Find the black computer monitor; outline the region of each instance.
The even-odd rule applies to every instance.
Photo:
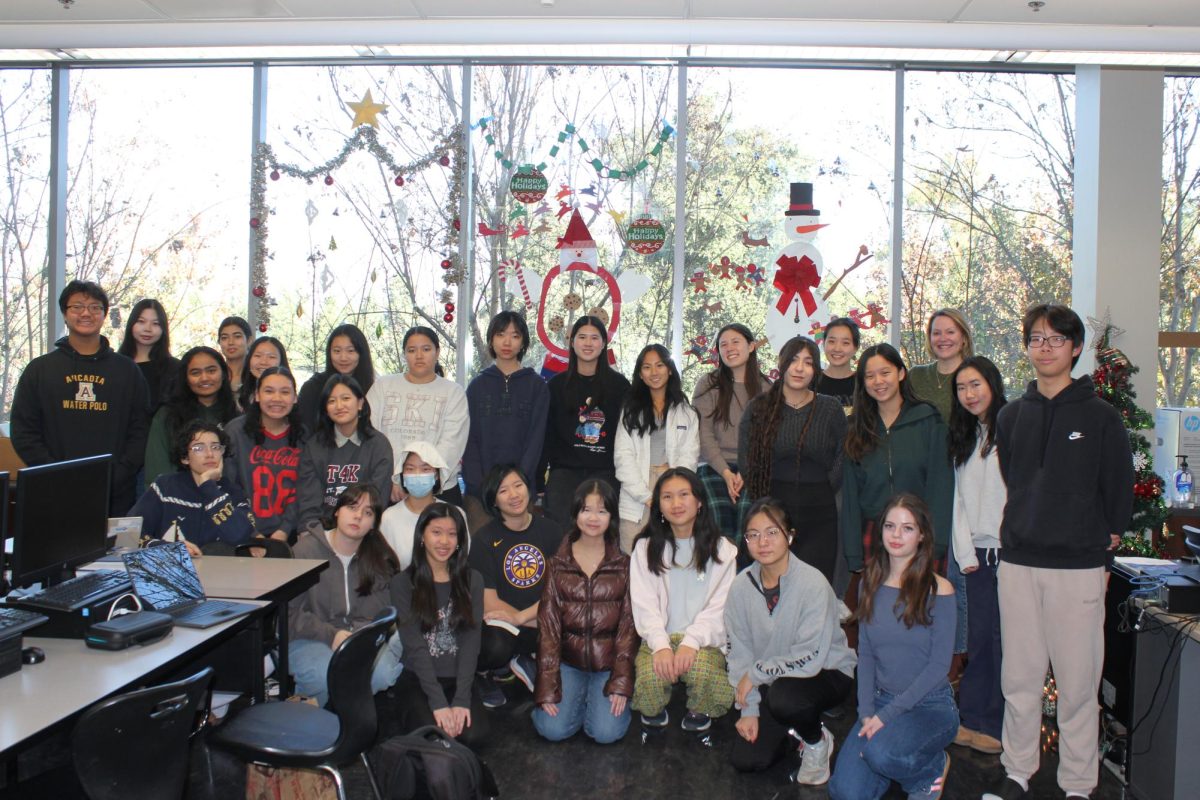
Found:
[[[17,588],[40,581],[51,585],[70,577],[74,568],[103,556],[107,549],[108,506],[111,477],[111,455],[102,455],[20,469],[17,475],[15,494],[16,504],[12,534],[11,583]]]

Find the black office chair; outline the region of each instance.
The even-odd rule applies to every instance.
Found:
[[[1196,560],[1200,562],[1200,527],[1196,527],[1188,525],[1184,525],[1182,529],[1185,535],[1185,544]]]
[[[334,652],[328,668],[327,679],[330,700],[325,710],[305,702],[274,702],[254,705],[238,714],[214,731],[212,742],[245,760],[274,766],[319,769],[332,775],[340,800],[345,800],[345,790],[338,768],[358,756],[365,767],[376,800],[382,798],[367,755],[377,732],[377,717],[370,681],[376,656],[386,642],[396,615],[396,609],[389,607],[382,610],[370,624],[354,632]]]
[[[241,557],[256,557],[252,551],[254,549],[261,549],[265,551],[262,557],[271,558],[294,558],[291,547],[285,542],[264,537],[255,537],[249,541],[235,546],[234,555]]]
[[[189,767],[190,738],[202,725],[208,709],[207,692],[214,670],[209,667],[182,681],[135,691],[105,700],[91,707],[77,723],[72,736],[72,748],[77,775],[88,797],[94,800],[125,800],[132,797],[149,799],[176,800],[183,795]]]

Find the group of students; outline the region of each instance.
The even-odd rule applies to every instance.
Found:
[[[199,346],[172,360],[165,311],[152,299],[134,307],[118,359],[99,332],[109,303],[98,285],[73,281],[60,298],[69,333],[22,375],[13,406],[13,443],[28,464],[73,457],[81,419],[116,421],[113,510],[125,509],[144,453],[146,491],[132,508],[150,536],[174,530],[194,553],[223,553],[258,536],[291,542],[297,555],[330,559],[320,584],[296,601],[290,657],[300,690],[321,698],[327,660],[342,638],[388,603],[401,611],[399,629],[376,663],[375,689],[396,685],[408,725],[433,722],[470,740],[487,725],[484,709],[504,703],[495,677],[509,671],[534,693],[534,727],[549,740],[583,731],[601,743],[621,738],[635,709],[646,726],[665,726],[672,684],[689,686],[684,729],[701,732],[734,704],[742,711],[731,759],[740,769],[761,769],[780,758],[792,734],[802,742],[796,781],[813,784],[828,781],[832,741],[819,716],[848,696],[857,669],[859,721],[843,746],[829,790],[836,797],[878,797],[894,779],[913,797],[940,795],[953,742],[1002,756],[1007,780],[991,796],[1022,797],[1037,766],[1042,676],[1052,660],[1059,689],[1060,787],[1085,797],[1099,779],[1095,742],[1104,578],[1112,537],[1126,528],[1131,506],[1132,464],[1120,416],[1095,396],[1090,378],[1069,376],[1084,343],[1080,318],[1064,306],[1040,305],[1026,313],[1021,334],[1037,378],[1020,399],[1006,405],[1001,373],[974,351],[969,326],[952,308],[936,311],[925,330],[933,362],[910,369],[888,343],[860,349],[858,325],[842,317],[826,326],[822,344],[796,336],[781,349],[774,383],[759,368],[756,337],[740,322],[724,326],[717,335],[718,363],[687,399],[670,352],[655,343],[640,351],[630,381],[610,365],[604,321],[581,315],[570,329],[568,367],[548,381],[521,363],[531,339],[523,316],[506,310],[492,318],[485,336],[493,362],[464,389],[440,375],[438,336],[423,326],[405,332],[405,372],[376,377],[367,340],[354,325],[339,325],[327,338],[325,367],[298,391],[283,344],[232,316],[221,323],[217,348]],[[835,593],[839,549],[850,572],[844,607]],[[949,681],[965,654],[957,705]]]

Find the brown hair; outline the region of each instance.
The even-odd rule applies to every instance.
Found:
[[[865,565],[858,608],[854,618],[860,621],[870,621],[873,616],[875,595],[890,575],[890,556],[884,544],[883,528],[888,515],[893,509],[902,508],[912,514],[921,538],[916,552],[902,574],[899,595],[892,610],[908,629],[918,624],[925,626],[931,625],[928,606],[930,598],[936,591],[936,579],[934,571],[933,543],[934,533],[929,510],[922,498],[910,493],[899,493],[891,498],[880,515],[871,554]]]

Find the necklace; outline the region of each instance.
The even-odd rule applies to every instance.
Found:
[[[803,399],[797,402],[793,402],[787,399],[786,394],[784,397],[784,402],[790,407],[796,410],[798,410],[808,404],[812,400],[815,395],[810,391]]]

